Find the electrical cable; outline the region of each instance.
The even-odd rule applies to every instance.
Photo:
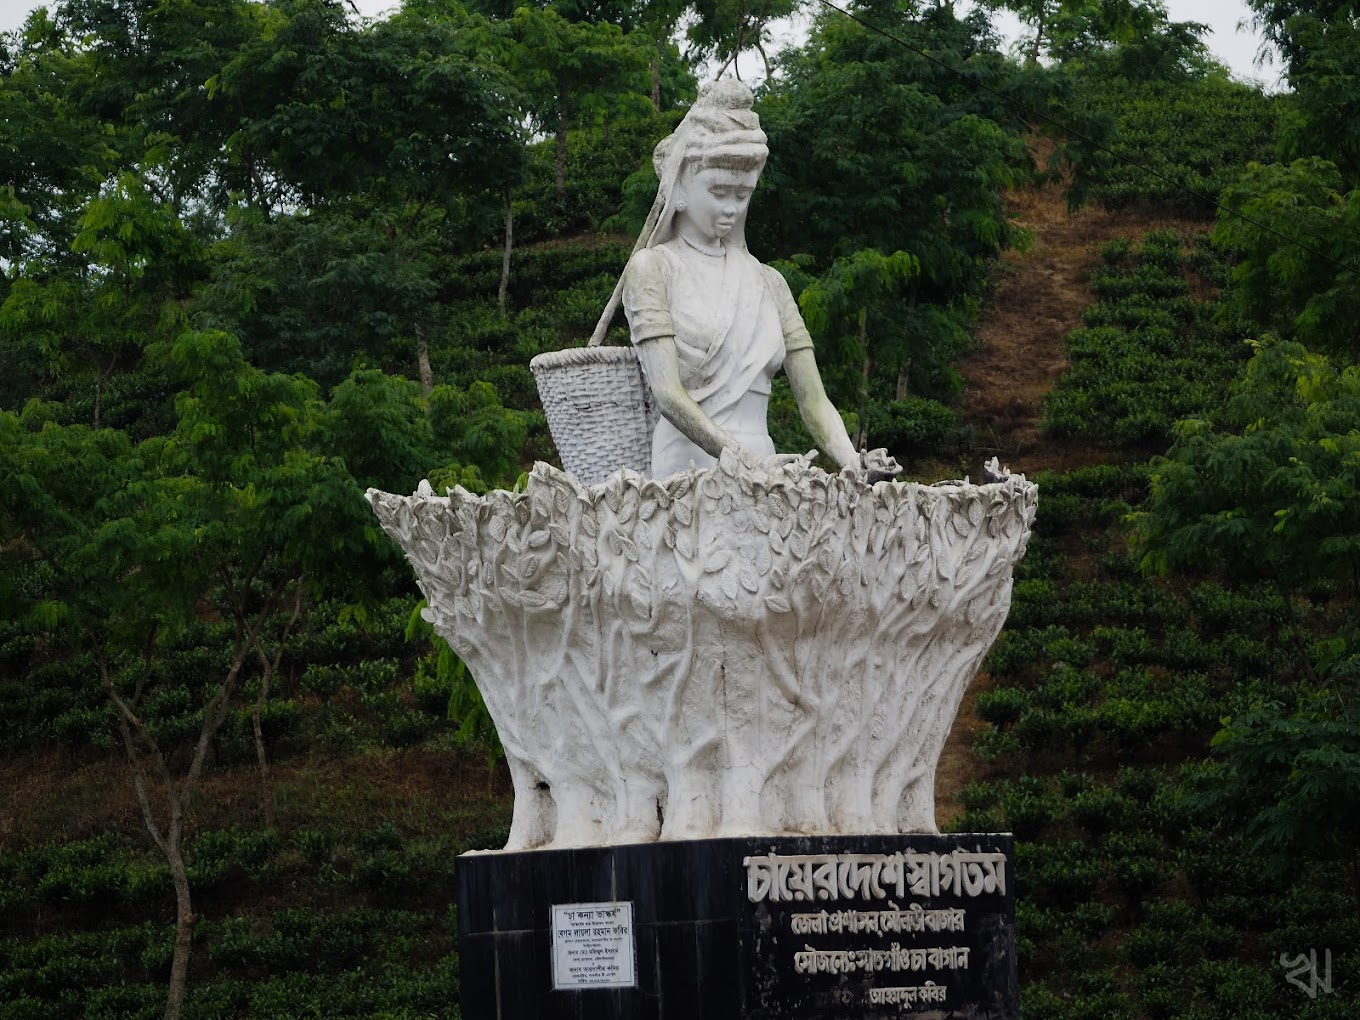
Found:
[[[910,51],[996,97],[1008,105],[1032,117],[1037,117],[1057,128],[1068,136],[1076,138],[1126,164],[1136,168],[1169,185],[1234,217],[1251,224],[1303,250],[1319,257],[1344,271],[1357,271],[1358,266],[1342,262],[1326,253],[1261,221],[1225,205],[1213,197],[1200,193],[1074,129],[1070,128],[1053,116],[1005,94],[977,78],[954,67],[947,62],[909,43],[900,37],[826,0],[817,0],[824,6],[859,24],[866,29],[900,45]]]

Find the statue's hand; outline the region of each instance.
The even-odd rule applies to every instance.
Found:
[[[743,449],[740,453],[741,464],[749,471],[755,472],[772,473],[790,465],[799,464],[805,466],[818,456],[816,450],[810,451],[807,455],[795,454],[777,454],[761,456]]]
[[[892,480],[903,470],[893,457],[882,447],[873,450],[860,452],[857,464],[849,464],[842,468],[841,475],[851,477],[871,485],[880,481]]]

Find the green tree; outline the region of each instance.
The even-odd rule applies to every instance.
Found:
[[[768,51],[772,44],[770,29],[772,23],[795,13],[801,6],[800,0],[697,0],[693,5],[695,19],[686,33],[695,53],[698,57],[721,61],[717,77],[736,63],[741,53],[754,49],[759,53],[764,63],[767,79],[773,77],[773,70]]]
[[[835,261],[824,275],[806,284],[797,299],[809,330],[824,340],[820,353],[838,366],[858,362],[861,366],[857,409],[858,429],[852,438],[856,448],[866,445],[872,375],[876,369],[897,372],[899,389],[904,391],[911,358],[913,284],[920,271],[919,261],[902,250],[887,256],[874,249],[863,249]]]
[[[1268,577],[1311,588],[1329,582],[1347,587],[1352,598],[1360,598],[1360,367],[1341,366],[1295,342],[1262,343],[1241,380],[1234,385],[1222,424],[1191,420],[1178,424],[1172,450],[1152,463],[1150,501],[1133,519],[1133,540],[1147,570],[1219,570],[1238,577]]]
[[[554,134],[556,147],[555,189],[559,202],[565,194],[567,131],[587,117],[626,111],[630,103],[636,111],[638,101],[646,102],[641,93],[633,89],[649,60],[644,38],[626,33],[610,22],[573,21],[554,7],[517,7],[511,23],[513,43],[508,55],[512,69],[528,99],[530,116],[539,130]]]
[[[917,394],[943,397],[956,387],[957,373],[948,364],[966,345],[968,323],[995,256],[1017,237],[1002,203],[1002,190],[1027,174],[1032,164],[1005,104],[984,95],[919,55],[840,17],[817,20],[808,45],[785,58],[786,75],[766,88],[759,108],[772,152],[751,217],[752,248],[799,262],[800,271],[818,282],[802,294],[830,395],[839,407],[859,408],[861,433],[883,404]],[[898,28],[918,46],[1003,91],[1020,88],[1022,76],[998,51],[983,18],[961,21],[942,8]],[[857,292],[863,299],[841,300]]]
[[[1360,266],[1360,193],[1353,191],[1334,162],[1312,156],[1285,164],[1253,165],[1222,196],[1230,213],[1221,214],[1214,231],[1215,242],[1237,256],[1232,287],[1224,298],[1231,310],[1316,349],[1354,360],[1360,353],[1360,334],[1350,310],[1360,298],[1354,266]]]
[[[124,432],[57,423],[54,406],[33,402],[22,413],[0,412],[0,554],[9,570],[40,565],[42,582],[18,608],[28,619],[61,631],[73,647],[91,651],[103,691],[116,710],[121,740],[148,832],[169,866],[176,900],[176,933],[165,1017],[181,1016],[197,917],[184,861],[185,826],[216,735],[243,685],[253,679],[257,691],[253,714],[265,823],[274,824],[261,715],[290,636],[304,618],[305,603],[316,591],[344,589],[355,599],[366,581],[365,565],[381,564],[385,549],[345,460],[323,450],[329,419],[315,384],[305,378],[266,373],[247,364],[234,337],[216,332],[186,332],[163,352],[173,371],[188,387],[176,398],[177,423],[172,433],[135,442]],[[218,621],[225,634],[214,675],[187,681],[170,668],[173,653],[197,631],[204,616]],[[375,457],[401,463],[414,436],[429,435],[429,424],[414,428],[381,430],[364,438]]]
[[[1360,797],[1360,692],[1360,660],[1353,655],[1336,661],[1323,677],[1326,684],[1304,694],[1294,705],[1264,700],[1227,719],[1213,741],[1217,764],[1186,797],[1187,803],[1242,840],[1273,876],[1282,879],[1297,873],[1301,862],[1336,863],[1349,878],[1352,896],[1360,903],[1360,822],[1353,807]]]

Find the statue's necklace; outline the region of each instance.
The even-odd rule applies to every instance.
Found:
[[[719,258],[725,257],[727,250],[725,246],[719,241],[714,248],[704,247],[695,243],[682,233],[681,238],[690,248],[708,257]]]

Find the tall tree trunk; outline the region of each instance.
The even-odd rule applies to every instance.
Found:
[[[651,63],[651,99],[655,112],[661,113],[661,79],[660,75],[662,48],[662,41],[659,37],[656,41]]]
[[[168,842],[165,851],[171,872],[176,899],[176,930],[169,987],[163,1020],[181,1020],[188,979],[188,970],[192,949],[193,930],[197,919],[193,911],[189,884],[180,844],[180,834],[176,831]]]
[[[1034,39],[1027,57],[1026,65],[1031,68],[1039,63],[1039,58],[1044,31],[1046,27],[1046,0],[1039,5],[1039,14]]]
[[[567,91],[565,82],[559,80],[559,118],[556,139],[556,171],[555,182],[556,196],[559,203],[564,200],[565,192],[565,180],[568,124],[567,103]]]
[[[294,581],[294,595],[291,615],[279,635],[272,659],[264,650],[260,630],[247,625],[246,633],[255,651],[261,667],[260,687],[252,709],[252,727],[257,757],[261,794],[262,815],[267,829],[276,829],[276,816],[266,743],[264,739],[262,719],[264,708],[268,700],[273,676],[278,672],[288,638],[302,614],[305,586],[305,574]],[[417,323],[419,342],[423,343],[423,334]],[[268,615],[262,615],[261,620],[267,619]],[[424,361],[428,369],[428,356]]]
[[[911,358],[908,354],[903,359],[899,369],[895,393],[895,399],[901,401],[907,397],[909,384],[909,373],[911,365]],[[918,288],[915,281],[911,284],[908,302],[908,317],[914,317],[918,296]]]
[[[276,828],[275,810],[266,745],[264,739],[262,721],[263,708],[268,698],[272,673],[267,670],[261,678],[260,690],[252,710],[252,727],[257,757],[257,762],[261,791],[261,804],[264,823],[267,830]]]
[[[422,323],[416,322],[413,328],[415,334],[417,350],[418,371],[423,391],[427,395],[432,391],[433,385],[432,368],[430,364],[428,342]]]
[[[498,292],[498,305],[503,313],[506,308],[510,275],[511,257],[513,247],[513,217],[512,190],[507,187],[505,199],[504,242],[502,268]]]

